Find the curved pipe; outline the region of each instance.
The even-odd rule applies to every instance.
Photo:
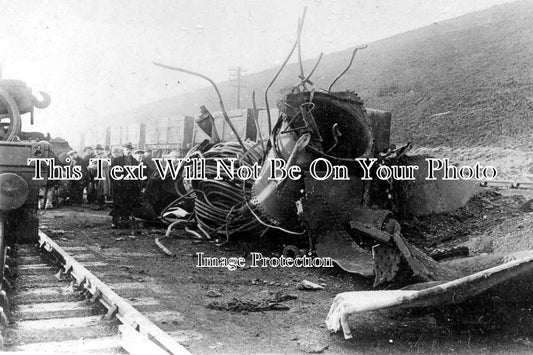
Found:
[[[313,74],[317,68],[323,56],[323,52],[322,54],[321,52],[317,60],[310,73],[303,79],[302,79],[300,83],[293,87],[292,92],[293,94],[297,89],[301,88],[300,87],[307,91],[305,84],[314,85],[310,78]]]
[[[266,109],[267,113],[268,121],[268,125],[269,135],[272,131],[272,126],[270,110],[268,98],[268,92],[271,87],[277,79],[281,72],[284,68],[291,57],[294,51],[298,45],[303,23],[303,18],[298,23],[298,33],[297,38],[290,51],[287,57],[272,80],[271,81],[265,90],[264,95]],[[305,17],[306,9],[305,7],[304,10],[303,17]],[[303,66],[302,68],[302,76],[303,74]]]
[[[287,171],[295,162],[299,156],[300,153],[306,148],[309,143],[311,138],[311,134],[309,133],[305,133],[301,136],[300,136],[292,150],[290,154],[286,164],[287,168],[286,167]],[[277,181],[277,185],[278,189],[282,186],[286,179],[285,179]]]
[[[329,86],[328,91],[326,92],[330,93],[333,86],[350,68],[353,62],[354,58],[356,54],[359,49],[363,49],[367,48],[367,45],[362,45],[364,46],[356,47],[352,53],[351,58],[348,65],[332,82]]]
[[[238,133],[232,123],[225,109],[221,95],[218,88],[216,84],[213,80],[206,76],[202,74],[191,71],[184,69],[163,64],[155,62],[153,62],[154,65],[171,70],[182,72],[192,75],[200,77],[206,80],[211,83],[215,90],[219,99],[219,103],[225,120],[236,137],[237,140],[244,152],[248,151],[247,150],[242,141]]]
[[[51,101],[51,98],[46,92],[40,91],[39,92],[43,98],[42,102],[38,100],[36,96],[32,95],[32,102],[33,106],[38,107],[36,108],[42,109],[46,108],[50,105]]]
[[[323,56],[323,53],[321,52],[314,66],[311,71],[308,75],[308,76],[303,79],[302,82],[303,84],[308,83],[312,85],[312,84],[310,81],[311,76],[313,75],[321,60]]]
[[[286,65],[293,53],[296,48],[297,44],[298,41],[295,41],[289,53],[289,54],[276,74],[265,90],[264,95],[266,109],[268,120],[268,125],[269,135],[272,131],[272,127],[270,110],[268,98],[268,92],[271,87],[276,80],[283,69]]]
[[[302,81],[305,77],[302,59],[301,48],[301,35],[305,18],[307,9],[305,6],[304,11],[302,17],[298,24],[297,34],[298,48],[298,53],[300,70],[301,76],[300,74],[300,78]]]

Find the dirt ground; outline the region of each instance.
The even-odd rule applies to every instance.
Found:
[[[342,333],[330,334],[324,322],[333,298],[340,292],[369,289],[370,285],[337,269],[273,268],[239,268],[233,272],[225,268],[197,268],[197,252],[203,252],[206,256],[247,257],[247,265],[251,262],[245,251],[257,251],[267,255],[272,252],[253,250],[254,246],[238,244],[220,248],[211,242],[192,239],[183,231],[176,232],[173,238],[164,240],[164,244],[175,253],[175,257],[166,256],[154,245],[154,238],[164,234],[164,230],[158,227],[111,230],[108,211],[96,211],[86,206],[43,211],[40,216],[45,232],[63,246],[89,246],[127,252],[147,252],[151,257],[130,259],[127,268],[132,280],[143,283],[158,296],[162,310],[175,313],[175,321],[163,325],[164,330],[185,334],[181,341],[194,353],[402,353],[531,353],[533,349],[533,312],[531,304],[505,307],[506,317],[500,317],[502,308],[490,306],[481,313],[470,304],[466,309],[455,308],[452,312],[431,311],[424,314],[409,312],[374,312],[350,317],[353,339],[344,341]],[[526,190],[504,191],[487,190],[457,212],[404,221],[403,226],[407,238],[427,251],[440,247],[460,244],[468,246],[473,254],[508,249],[533,248],[533,201]],[[245,300],[264,305],[266,300],[273,299],[277,295],[295,295],[297,298],[279,302],[280,307],[289,309],[255,312],[243,309]],[[324,285],[324,290],[310,291],[297,290],[297,284],[303,279]],[[207,308],[210,303],[226,304],[232,301],[241,308],[240,312]],[[508,243],[511,236],[520,239],[520,243]],[[497,315],[496,322],[487,321],[492,313]]]

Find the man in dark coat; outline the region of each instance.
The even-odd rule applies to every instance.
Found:
[[[89,172],[94,179],[94,184],[96,192],[96,201],[97,205],[96,209],[101,210],[105,208],[105,203],[106,197],[111,197],[111,179],[109,175],[110,165],[107,161],[102,161],[101,164],[103,180],[98,180],[96,179],[98,171],[98,163],[94,161],[90,163],[88,168]],[[96,154],[96,158],[101,159],[109,159],[107,155],[105,154],[103,146],[98,143],[95,148]]]
[[[69,202],[76,205],[81,205],[83,202],[83,192],[85,185],[83,180],[68,180],[68,194],[70,199]],[[69,161],[68,163],[74,170],[74,166],[78,165],[82,166],[82,159],[78,155],[77,151],[73,150],[68,152]]]
[[[153,162],[152,150],[148,149],[144,154],[142,161],[143,163],[146,167],[146,174],[147,178],[150,178],[152,174],[156,171],[156,166],[154,160]]]
[[[141,203],[141,181],[137,180],[112,180],[113,206],[112,210],[110,214],[112,217],[112,228],[117,228],[120,221],[129,221],[133,213],[134,208],[138,207]],[[111,170],[115,166],[136,166],[140,163],[132,156],[133,147],[131,143],[127,143],[123,145],[123,155],[113,159],[111,165]]]
[[[84,150],[81,166],[83,179],[82,177],[83,184],[86,188],[87,203],[91,204],[96,202],[96,192],[94,184],[94,177],[88,169],[89,164],[91,159],[95,158],[96,156],[91,146],[87,146]]]

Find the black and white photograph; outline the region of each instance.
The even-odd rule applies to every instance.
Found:
[[[31,354],[531,354],[533,350],[533,0],[152,0],[19,0],[0,0],[0,352]]]

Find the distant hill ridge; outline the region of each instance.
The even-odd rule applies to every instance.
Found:
[[[335,86],[335,90],[353,89],[363,98],[366,107],[388,110],[393,112],[392,142],[412,142],[419,146],[460,146],[485,145],[533,148],[533,2],[523,1],[496,6],[368,44],[368,48],[358,53],[351,69]],[[128,117],[128,121],[143,121],[147,118],[176,114],[198,116],[200,105],[206,105],[212,112],[220,109],[213,88],[206,88],[186,94],[161,100],[137,107],[118,116]],[[317,89],[325,89],[336,75],[347,65],[352,49],[325,55],[312,79]],[[263,106],[263,91],[279,68],[273,68],[247,76],[248,87],[243,106],[251,106],[251,93],[255,88],[259,106]],[[298,64],[290,64],[284,70],[270,91],[271,105],[281,98],[283,90],[297,83],[299,71]],[[227,81],[218,84],[228,108],[232,108],[235,92]],[[307,71],[314,65],[314,59],[303,62]]]

